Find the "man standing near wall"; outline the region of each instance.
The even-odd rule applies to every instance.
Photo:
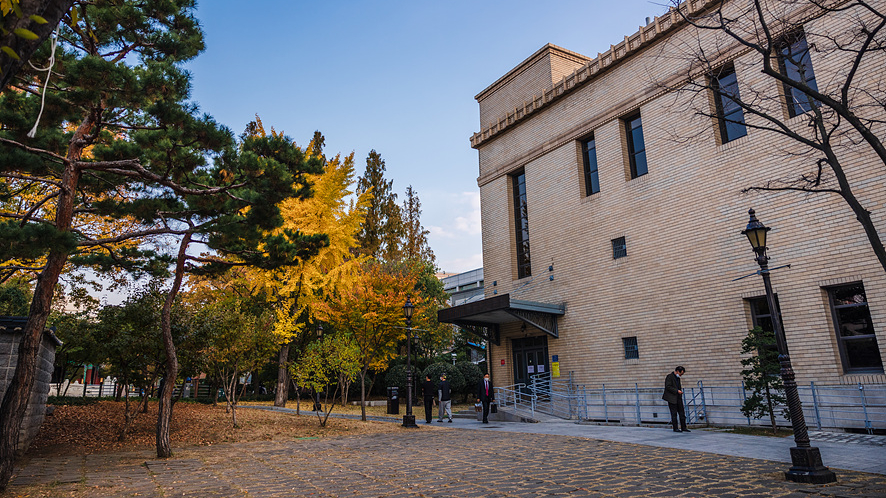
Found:
[[[681,366],[677,366],[673,372],[667,375],[665,382],[665,390],[662,399],[668,402],[671,418],[671,422],[674,432],[690,432],[687,427],[683,399],[683,392],[681,382],[681,377],[685,372],[685,368]],[[680,424],[678,429],[678,414]]]

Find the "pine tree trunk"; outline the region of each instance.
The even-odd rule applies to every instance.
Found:
[[[66,250],[52,249],[49,254],[44,268],[38,276],[28,318],[22,334],[15,371],[0,404],[0,492],[4,491],[11,477],[15,460],[19,435],[36,376],[39,351],[45,325],[51,309],[52,297],[69,254]],[[56,209],[55,228],[60,232],[68,232],[71,227],[80,172],[72,162],[67,162],[63,171]],[[97,113],[89,113],[73,135],[67,155],[67,159],[78,160],[82,152],[84,138],[92,129]]]
[[[287,365],[288,364],[290,344],[286,343],[281,347],[278,358],[278,373],[274,406],[277,407],[285,407],[288,396],[289,378]]]
[[[166,357],[165,376],[159,398],[159,404],[156,441],[158,458],[167,458],[172,456],[170,437],[170,428],[172,413],[172,396],[178,372],[178,364],[175,346],[173,340],[171,328],[171,312],[174,301],[180,288],[184,273],[184,266],[186,258],[186,251],[191,239],[191,233],[187,232],[181,240],[177,261],[174,282],[165,300],[161,315],[161,330]]]

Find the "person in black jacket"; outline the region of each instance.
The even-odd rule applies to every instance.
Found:
[[[448,422],[452,423],[451,392],[451,388],[445,374],[440,375],[440,383],[438,388],[439,402],[439,407],[438,412],[439,418],[438,422],[443,422],[444,413],[448,418]]]
[[[489,377],[488,372],[478,384],[478,392],[477,401],[482,404],[482,422],[488,424],[488,417],[490,404],[494,399],[494,390]]]
[[[662,399],[668,402],[671,418],[671,422],[674,432],[690,432],[687,427],[683,399],[683,392],[681,382],[681,377],[685,372],[685,368],[681,366],[677,366],[673,372],[667,375],[665,382],[665,388]],[[680,426],[678,430],[678,414]]]
[[[423,383],[422,388],[424,403],[426,423],[431,423],[432,419],[432,413],[436,388],[434,384],[431,380],[429,375],[426,375],[426,379]]]

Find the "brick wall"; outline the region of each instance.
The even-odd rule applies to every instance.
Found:
[[[58,341],[53,334],[47,332],[43,336],[39,354],[37,375],[20,433],[17,451],[20,455],[25,453],[29,445],[38,432],[44,418],[46,402],[48,396],[56,349]],[[20,327],[17,331],[11,327],[0,327],[0,398],[4,395],[8,386],[12,379],[16,367],[18,355],[18,348],[21,338]]]
[[[739,232],[747,224],[749,206],[771,230],[769,238],[771,267],[790,263],[792,268],[772,272],[798,383],[886,383],[885,375],[844,375],[824,287],[858,280],[864,284],[882,358],[886,360],[886,275],[875,259],[860,225],[844,201],[834,196],[779,192],[742,194],[740,189],[810,168],[811,160],[791,141],[751,128],[746,137],[722,145],[710,118],[697,116],[693,110],[709,104],[709,95],[686,92],[687,86],[672,84],[686,76],[693,46],[717,47],[720,60],[733,59],[741,92],[760,92],[779,113],[778,85],[762,76],[756,58],[712,34],[678,29],[628,54],[596,76],[495,135],[474,142],[480,156],[479,176],[486,297],[510,292],[513,299],[566,304],[567,312],[559,321],[561,337],[548,339],[549,355],[559,355],[561,372],[575,371],[577,383],[617,385],[658,385],[677,363],[687,367],[687,381],[732,382],[740,381],[740,344],[752,322],[746,299],[764,294],[759,276],[733,281],[758,269],[748,242]],[[879,232],[886,235],[886,172],[873,154],[858,146],[846,154],[845,165],[859,199],[871,209]],[[508,173],[525,169],[533,277],[516,280],[513,210]],[[627,171],[625,135],[621,118],[637,110],[641,112],[650,173],[632,180]],[[601,193],[585,197],[578,140],[592,132],[596,137]],[[502,327],[502,346],[491,348],[492,372],[497,386],[513,381],[510,338],[523,336],[517,323]],[[845,55],[812,53],[812,60],[819,87],[825,89],[847,66]],[[845,32],[849,18],[829,16],[807,23],[810,32]],[[882,79],[883,55],[874,55],[857,80],[873,86]],[[622,337],[637,336],[640,360],[624,360]],[[625,236],[628,257],[613,260],[610,239]],[[764,124],[758,117],[746,116],[749,124]],[[803,116],[789,122],[803,130]],[[481,130],[496,118],[481,117]],[[549,280],[548,265],[554,265],[554,281]],[[508,84],[520,88],[517,76]]]
[[[534,94],[541,88],[548,87],[587,62],[588,58],[581,55],[553,45],[549,44],[539,50],[482,92],[476,96],[480,109],[481,127],[489,126],[494,121],[528,101],[532,100]]]

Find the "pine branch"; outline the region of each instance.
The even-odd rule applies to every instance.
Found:
[[[182,235],[188,232],[188,230],[176,230],[168,228],[164,228],[160,229],[155,229],[131,232],[114,237],[101,239],[91,239],[80,241],[77,245],[81,247],[90,247],[101,246],[108,244],[116,243],[135,238],[144,237],[154,235],[163,235],[167,234],[172,235]]]
[[[43,149],[33,148],[25,145],[19,142],[0,137],[0,144],[5,144],[33,153],[46,155],[51,157],[57,160],[61,163],[66,164],[69,162],[65,157]]]

